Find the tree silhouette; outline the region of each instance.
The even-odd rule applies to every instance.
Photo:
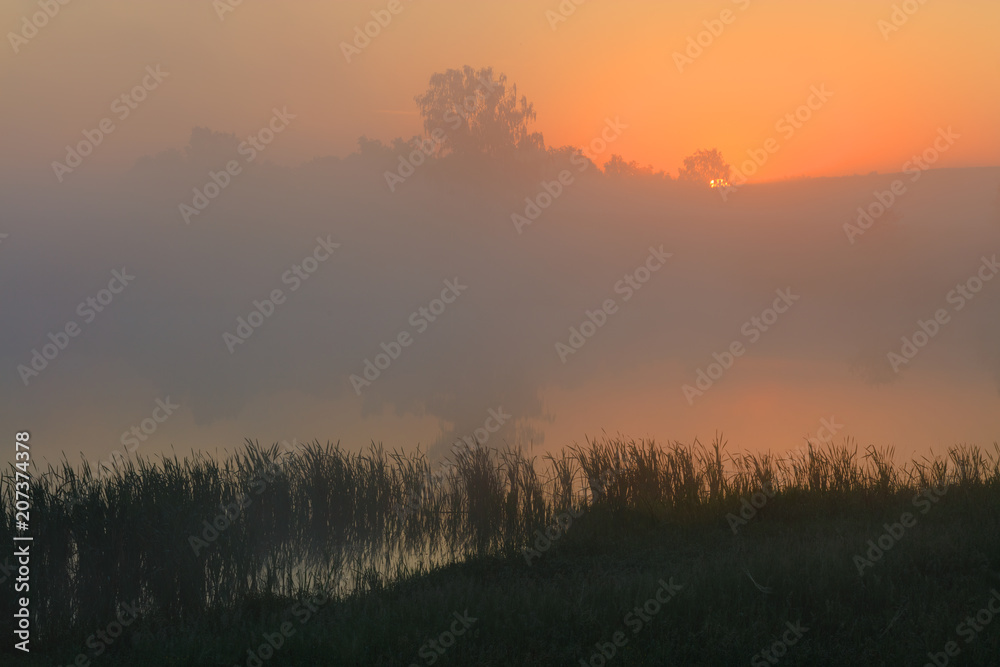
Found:
[[[711,185],[720,181],[724,184],[728,183],[731,167],[723,158],[721,152],[717,149],[701,150],[684,159],[684,166],[679,171],[679,180],[700,183]]]
[[[542,134],[529,132],[528,125],[537,118],[533,107],[523,95],[518,101],[516,85],[508,83],[506,75],[502,74],[495,78],[492,68],[483,68],[477,71],[468,65],[461,70],[451,69],[431,76],[428,90],[415,98],[424,121],[424,128],[439,155],[450,153],[465,156],[485,156],[504,159],[545,149]]]
[[[649,165],[642,167],[634,160],[626,162],[622,156],[618,154],[612,154],[610,158],[604,165],[604,174],[608,176],[622,178],[640,178],[638,177],[669,179],[670,176],[661,171],[654,171],[653,167]]]

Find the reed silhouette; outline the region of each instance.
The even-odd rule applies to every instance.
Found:
[[[32,585],[36,640],[47,645],[72,644],[108,622],[122,603],[136,605],[146,624],[179,628],[199,627],[214,618],[252,618],[257,605],[296,599],[321,591],[343,601],[362,599],[447,567],[493,559],[515,564],[568,509],[577,517],[561,539],[550,541],[556,551],[645,535],[650,530],[716,530],[753,495],[767,488],[767,521],[821,521],[833,514],[853,513],[874,523],[882,513],[930,486],[948,485],[950,498],[996,498],[1000,485],[1000,448],[954,447],[945,456],[896,464],[891,450],[859,449],[856,443],[809,445],[790,454],[730,454],[720,436],[709,445],[656,442],[605,436],[539,459],[518,448],[462,447],[448,461],[433,464],[422,452],[389,452],[374,443],[364,453],[316,442],[289,453],[253,442],[219,461],[203,454],[188,458],[130,459],[103,471],[65,461],[37,476],[31,486],[34,544]],[[12,472],[4,472],[0,537],[9,542],[14,530]],[[657,538],[678,540],[683,533],[672,532]]]

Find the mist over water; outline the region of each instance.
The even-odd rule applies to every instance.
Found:
[[[871,2],[811,7],[791,2],[659,3],[409,3],[165,3],[138,8],[113,0],[85,3],[12,3],[0,9],[7,44],[0,71],[0,317],[0,428],[34,433],[35,460],[233,451],[248,438],[263,443],[333,441],[355,452],[374,442],[447,458],[456,442],[522,446],[536,457],[605,433],[691,443],[725,435],[732,450],[788,452],[812,441],[893,447],[900,458],[965,443],[989,446],[998,438],[1000,280],[993,280],[1000,228],[998,93],[990,85],[996,4],[978,0],[905,12]]]
[[[3,427],[32,428],[39,455],[103,459],[116,449],[141,453],[233,450],[246,438],[267,442],[329,440],[357,450],[376,440],[391,449],[418,446],[440,460],[460,438],[488,437],[487,445],[519,444],[535,454],[556,450],[602,432],[689,442],[723,432],[734,449],[788,451],[819,439],[892,446],[904,457],[961,443],[991,445],[1000,425],[1000,280],[991,281],[1000,244],[999,168],[955,169],[744,185],[727,194],[650,176],[611,176],[567,149],[515,163],[458,157],[428,160],[400,182],[386,183],[400,165],[400,147],[362,140],[358,153],[286,167],[247,158],[237,136],[196,128],[185,147],[144,157],[125,173],[79,173],[57,190],[28,180],[2,187],[8,234],[0,250],[0,291]],[[891,192],[894,180],[906,185],[885,214],[859,225],[860,212]],[[37,373],[29,373],[34,349],[66,343]],[[193,189],[217,195],[197,202]],[[78,335],[60,336],[72,322]]]

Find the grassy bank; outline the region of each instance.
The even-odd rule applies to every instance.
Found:
[[[1000,618],[983,625],[974,619],[1000,585],[1000,453],[956,448],[946,458],[895,465],[888,454],[834,445],[789,456],[729,456],[720,442],[708,447],[602,440],[546,460],[531,460],[518,451],[460,450],[434,466],[418,455],[388,455],[376,448],[362,455],[313,444],[290,452],[253,446],[225,461],[136,461],[103,475],[67,465],[38,476],[32,488],[34,552],[32,563],[33,654],[46,659],[22,664],[70,664],[80,653],[93,664],[300,665],[482,664],[487,665],[599,664],[602,649],[611,664],[772,664],[761,651],[773,649],[780,664],[922,664],[954,640],[961,664],[995,664],[1000,651]],[[121,636],[108,640],[123,602],[137,609]],[[4,538],[9,545],[11,494],[4,479]],[[215,538],[204,526],[218,518]]]

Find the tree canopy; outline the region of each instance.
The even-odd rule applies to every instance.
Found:
[[[428,90],[416,98],[426,133],[434,140],[439,154],[453,154],[465,156],[488,156],[494,158],[508,158],[544,149],[544,141],[540,133],[529,131],[529,124],[537,118],[533,106],[524,95],[518,100],[516,84],[508,84],[506,74],[495,76],[492,68],[475,69],[466,65],[462,70],[452,69],[432,75]]]
[[[721,180],[727,183],[731,172],[731,167],[723,158],[721,152],[717,149],[701,150],[684,159],[683,166],[679,171],[679,180],[709,184],[713,181]]]

